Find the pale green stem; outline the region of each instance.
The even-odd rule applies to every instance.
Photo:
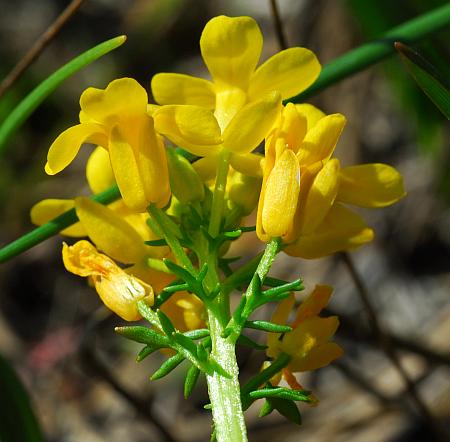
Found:
[[[241,400],[240,386],[238,378],[239,374],[239,369],[236,359],[235,344],[221,337],[229,318],[229,295],[220,293],[213,301],[208,303],[208,318],[209,328],[212,345],[211,355],[217,363],[221,365],[227,374],[226,376],[217,372],[206,376],[213,417],[216,436],[218,442],[247,442],[247,436]],[[208,250],[206,242],[203,242],[204,247],[200,247],[200,262],[208,262],[208,272],[205,279],[206,289],[210,292],[215,288],[219,280],[217,268],[217,257],[214,251]]]
[[[219,234],[221,223],[223,213],[224,201],[228,172],[229,166],[230,152],[226,150],[222,150],[218,158],[217,169],[217,173],[213,197],[210,221],[208,231],[209,235],[214,238]]]

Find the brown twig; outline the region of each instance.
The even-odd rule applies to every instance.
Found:
[[[274,23],[275,30],[278,42],[281,49],[285,49],[288,47],[287,42],[282,23],[278,7],[277,0],[270,0],[270,1],[272,16]]]
[[[0,97],[17,81],[26,70],[40,55],[47,46],[57,35],[63,27],[79,8],[84,1],[85,0],[73,0],[38,39],[25,55],[19,61],[2,81],[0,84]]]
[[[414,382],[404,368],[390,339],[388,334],[384,333],[383,329],[380,323],[376,312],[371,302],[369,293],[367,288],[357,270],[349,254],[344,251],[341,255],[343,261],[357,289],[361,302],[362,302],[369,317],[370,325],[379,345],[383,350],[386,355],[395,367],[405,383],[408,394],[410,398],[415,405],[417,410],[420,414],[437,440],[447,440],[442,429],[440,429],[437,422],[416,390]]]

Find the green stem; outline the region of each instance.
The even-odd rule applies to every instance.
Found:
[[[215,372],[211,375],[206,375],[216,435],[217,442],[247,442],[246,429],[241,401],[240,387],[238,378],[239,372],[235,351],[235,344],[221,337],[229,318],[229,298],[227,293],[221,293],[207,305],[208,311],[208,321],[211,341],[212,345],[211,356],[223,368],[226,373]],[[204,281],[207,290],[211,292],[220,281],[217,269],[217,257],[215,249],[205,240],[199,240],[198,251],[201,264],[208,262],[208,272]]]
[[[209,235],[214,238],[219,234],[223,212],[225,192],[229,166],[230,152],[226,150],[222,150],[222,151],[218,158],[217,173],[213,197],[210,220],[208,231]]]
[[[242,311],[235,312],[235,316],[231,320],[227,328],[233,330],[229,337],[230,342],[236,342],[246,321],[256,307],[259,296],[259,289],[262,284],[272,265],[277,254],[280,250],[281,246],[281,238],[272,238],[269,243],[267,243],[264,253],[258,265],[250,283],[244,295],[245,303]],[[257,277],[261,284],[255,284]]]
[[[302,102],[329,86],[362,70],[380,61],[390,55],[396,53],[394,42],[399,41],[409,43],[416,41],[444,27],[450,23],[450,3],[446,4],[429,12],[393,28],[384,34],[378,39],[363,45],[333,60],[323,68],[319,77],[313,85],[305,91],[298,95],[285,101],[296,103]]]

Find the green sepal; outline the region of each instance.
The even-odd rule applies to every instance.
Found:
[[[272,407],[278,411],[281,415],[285,417],[290,421],[298,425],[302,425],[302,418],[297,406],[294,401],[290,400],[282,399],[275,397],[273,397],[266,400],[270,402]]]
[[[175,328],[167,315],[159,309],[156,312],[160,322],[160,324],[165,334],[170,337],[170,336],[176,332]]]
[[[185,335],[181,333],[175,332],[172,333],[172,338],[176,343],[184,348],[189,352],[196,357],[197,357],[197,346],[192,339]]]
[[[264,345],[261,345],[256,342],[250,338],[246,336],[241,334],[237,339],[237,343],[252,348],[256,350],[266,350],[268,346]]]
[[[246,321],[244,327],[252,329],[260,330],[273,333],[286,333],[292,331],[292,327],[285,325],[276,324],[271,322],[259,320],[252,321]]]
[[[146,327],[140,326],[126,326],[124,327],[116,327],[115,330],[118,334],[136,342],[146,344],[152,346],[156,346],[161,348],[166,347],[170,347],[170,340],[166,337]]]
[[[187,371],[184,383],[184,396],[186,400],[190,395],[195,387],[198,380],[201,372],[198,367],[197,367],[193,365]]]
[[[165,361],[161,366],[150,378],[153,381],[161,378],[165,376],[175,369],[185,358],[182,354],[176,354]]]
[[[274,406],[272,401],[270,399],[266,399],[263,404],[260,410],[259,415],[260,418],[264,417],[268,415],[274,410]]]
[[[145,244],[152,247],[166,246],[168,245],[165,239],[161,238],[163,239],[159,239],[146,241],[143,243]]]

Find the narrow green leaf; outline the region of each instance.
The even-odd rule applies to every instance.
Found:
[[[158,316],[161,326],[166,335],[170,337],[171,336],[176,332],[174,327],[171,321],[167,315],[159,309],[156,312]]]
[[[165,376],[175,369],[181,362],[185,359],[183,355],[179,354],[175,354],[177,355],[173,356],[165,361],[157,371],[152,375],[150,379],[153,381],[161,378]]]
[[[44,442],[44,437],[32,408],[28,395],[22,383],[9,363],[0,355],[0,389],[1,393],[0,408],[0,440],[7,442],[9,441]]]
[[[163,347],[161,347],[147,345],[141,349],[136,358],[136,362],[140,362],[153,353],[161,348]]]
[[[256,342],[250,338],[246,336],[241,334],[238,338],[237,341],[239,344],[252,348],[256,350],[266,350],[268,346],[264,345],[261,345]]]
[[[285,417],[290,421],[298,425],[302,425],[302,420],[301,415],[295,402],[288,400],[278,398],[273,398],[268,399],[271,403],[271,404],[279,413]]]
[[[187,336],[181,333],[174,332],[173,334],[172,332],[172,338],[177,344],[181,346],[189,352],[196,357],[197,357],[197,346],[192,339],[191,339]]]
[[[126,40],[126,36],[121,36],[108,40],[83,53],[69,62],[50,76],[39,85],[26,97],[19,103],[0,126],[0,155],[5,150],[7,141],[18,129],[37,107],[64,81],[78,71],[92,62],[122,45]]]
[[[193,330],[185,332],[184,335],[191,339],[197,340],[198,339],[202,339],[210,336],[210,333],[208,329],[195,329],[197,330]]]
[[[117,333],[126,338],[134,341],[140,343],[146,344],[151,346],[164,347],[170,347],[170,341],[164,336],[146,327],[140,326],[126,326],[124,327],[116,327],[115,330]]]
[[[426,36],[446,26],[450,23],[450,3],[448,3],[393,28],[384,34],[378,39],[363,45],[342,55],[323,67],[321,73],[315,83],[302,93],[285,101],[288,102],[298,103],[303,102],[323,89],[368,67],[380,61],[395,52],[393,44],[396,41],[406,41],[410,42],[417,41]]]
[[[205,362],[208,360],[208,356],[209,356],[208,352],[202,342],[197,347],[197,356],[200,361]]]
[[[153,240],[145,241],[144,243],[149,246],[156,247],[163,246],[167,246],[167,243],[165,239],[155,239],[157,240]]]
[[[200,372],[200,371],[196,366],[192,365],[188,370],[186,376],[184,384],[184,397],[187,399],[191,394],[199,378]]]
[[[408,71],[423,91],[436,106],[444,115],[448,119],[450,119],[450,91],[445,79],[440,76],[435,67],[420,54],[410,47],[400,42],[396,42],[395,47],[400,54],[403,62]]]
[[[300,291],[304,289],[303,284],[302,285],[303,279],[299,278],[295,280],[294,281],[279,285],[270,289],[263,291],[263,295],[268,298],[287,292],[294,291]]]
[[[264,417],[270,414],[274,409],[273,403],[269,400],[271,399],[266,399],[264,402],[262,407],[261,408],[259,413],[259,417]]]
[[[285,325],[281,325],[266,321],[258,320],[254,320],[256,321],[246,321],[245,326],[247,328],[255,329],[273,333],[286,333],[292,331],[292,327]]]
[[[71,209],[61,215],[29,232],[16,240],[0,249],[0,263],[5,262],[31,248],[49,238],[78,221],[75,209]],[[110,203],[120,198],[120,193],[118,187],[115,185],[104,191],[91,197],[93,200],[105,205]]]

